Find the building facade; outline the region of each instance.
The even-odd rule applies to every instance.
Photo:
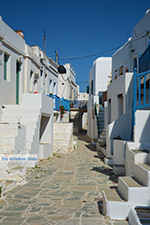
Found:
[[[60,97],[64,97],[65,99],[72,100],[76,100],[78,97],[78,88],[76,82],[76,73],[72,66],[70,66],[72,65],[68,63],[64,65],[66,69],[66,74],[59,74],[58,92],[58,94]]]
[[[95,116],[95,103],[97,108],[99,108],[99,96],[104,92],[107,90],[107,86],[110,79],[109,77],[111,74],[111,58],[109,57],[101,57],[94,61],[93,66],[90,71],[89,76],[89,91],[88,110],[88,126],[87,133],[90,138],[91,138],[92,142],[93,140],[98,138],[98,134],[97,119]]]

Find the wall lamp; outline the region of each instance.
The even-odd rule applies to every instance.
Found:
[[[59,65],[58,68],[58,72],[61,74],[65,74],[66,73],[66,69],[63,65]]]

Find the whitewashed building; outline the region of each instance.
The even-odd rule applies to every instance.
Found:
[[[88,136],[92,139],[90,140],[93,141],[97,140],[98,136],[98,132],[97,119],[95,115],[95,103],[97,108],[99,108],[99,97],[103,92],[107,90],[107,86],[110,79],[109,78],[110,74],[111,76],[111,58],[109,57],[101,57],[94,61],[93,66],[90,71],[89,76],[89,91],[88,110],[88,127],[87,132]]]
[[[58,80],[57,64],[51,59],[46,56],[39,47],[36,46],[32,47],[28,46],[25,41],[21,31],[14,32],[0,17],[0,127],[1,131],[0,138],[1,143],[0,148],[1,153],[8,154],[35,154],[37,159],[35,162],[28,162],[22,163],[26,166],[32,166],[36,164],[39,158],[46,158],[52,155],[53,149],[53,100],[45,95],[50,93],[57,94]],[[8,163],[8,168],[12,168],[16,164]],[[4,178],[9,178],[9,174],[4,173]]]
[[[148,10],[145,15],[137,25],[133,29],[133,33],[131,38],[129,38],[128,42],[119,49],[112,57],[112,83],[108,87],[107,96],[108,110],[107,119],[108,123],[107,130],[107,156],[109,157],[113,150],[112,141],[113,137],[119,136],[126,140],[131,140],[132,137],[131,132],[132,117],[133,99],[133,74],[134,68],[137,68],[137,73],[139,73],[139,57],[145,50],[148,46],[149,41],[150,25],[149,21],[150,17],[150,11]],[[121,126],[120,121],[122,119],[123,126]],[[118,129],[118,126],[123,128]],[[121,114],[123,116],[120,118]]]
[[[64,65],[66,69],[66,74],[59,74],[58,92],[58,96],[63,97],[66,99],[71,100],[76,100],[78,96],[78,90],[76,82],[76,73],[72,66],[70,66],[72,65],[68,63]]]
[[[31,48],[36,55],[39,59],[41,64],[40,73],[38,77],[41,78],[39,86],[38,85],[38,81],[35,87],[35,91],[37,87],[37,90],[38,92],[47,95],[51,94],[56,95],[58,94],[58,74],[59,76],[58,69],[58,65],[50,58],[37,46],[32,46]],[[33,75],[32,73],[32,77],[29,79],[33,79]],[[36,76],[34,76],[35,77],[34,80],[36,81]],[[31,68],[30,71],[32,71]]]
[[[145,208],[150,207],[150,135],[149,131],[150,125],[150,100],[149,96],[150,86],[149,87],[150,76],[150,10],[148,10],[145,15],[133,29],[132,37],[112,56],[112,83],[108,86],[107,97],[107,119],[106,134],[107,142],[106,155],[107,157],[106,162],[112,164],[116,174],[124,176],[118,178],[118,188],[105,191],[103,191],[103,205],[104,215],[113,219],[122,220],[128,218],[130,225],[138,224],[142,224],[140,216],[138,213]]]

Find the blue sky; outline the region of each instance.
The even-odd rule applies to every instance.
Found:
[[[76,79],[77,83],[81,86],[81,92],[86,90],[87,83],[81,83],[88,81],[89,76],[89,72],[93,64],[93,62],[97,57],[104,56],[112,56],[114,51],[101,55],[88,58],[72,60],[63,60],[64,58],[88,55],[111,49],[124,44],[132,34],[132,29],[144,15],[147,9],[150,8],[150,0],[128,0],[124,1],[114,0],[107,0],[103,1],[99,0],[44,0],[38,1],[30,0],[6,0],[8,1],[0,0],[0,14],[4,20],[12,29],[17,30],[19,29],[24,31],[24,36],[26,41],[30,46],[37,45],[43,50],[43,34],[45,29],[47,34],[46,47],[46,54],[53,59],[56,57],[54,51],[57,50],[58,52],[61,64],[71,63],[77,74]]]

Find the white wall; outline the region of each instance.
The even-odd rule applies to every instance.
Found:
[[[5,104],[16,104],[16,92],[17,88],[16,81],[16,65],[17,61],[21,65],[19,75],[19,105],[22,101],[22,93],[32,93],[35,91],[42,93],[46,95],[50,93],[50,92],[54,94],[58,94],[58,72],[57,70],[58,66],[52,59],[48,58],[38,46],[33,46],[32,48],[26,44],[24,39],[21,37],[14,31],[3,21],[0,16],[0,92],[1,90],[0,99],[0,105]],[[4,54],[9,55],[9,59],[7,65],[7,69],[8,73],[6,81],[4,78]],[[30,74],[31,70],[33,73],[30,80]],[[34,82],[36,77],[36,81],[38,82]],[[52,81],[50,85],[50,80]]]
[[[94,94],[97,96],[99,91],[103,92],[107,90],[107,86],[110,79],[109,77],[111,74],[112,64],[111,66],[112,62],[112,59],[109,57],[100,57],[102,58],[98,58],[95,62],[95,83],[94,81],[95,85],[94,84],[95,88]]]
[[[21,59],[22,54],[24,56],[25,54],[25,41],[3,21],[1,17],[0,18],[0,92],[1,90],[0,99],[0,104],[16,104],[16,65],[17,61],[20,62],[21,66],[21,70],[19,74],[19,98],[21,102],[21,95],[24,90],[24,81],[23,77],[24,71],[24,57]],[[5,53],[9,55],[8,65],[7,69],[8,73],[7,80],[4,80],[4,55]]]
[[[47,95],[51,93],[53,94],[57,94],[58,96],[58,73],[57,68],[58,70],[58,65],[50,58],[44,54],[42,50],[37,46],[33,46],[32,49],[37,56],[38,56],[39,60],[41,59],[41,62],[42,60],[40,71],[41,69],[39,81],[40,85],[39,91],[37,92]]]
[[[76,100],[77,98],[78,91],[78,87],[76,83],[76,73],[71,65],[71,64],[68,63],[64,65],[66,69],[66,74],[59,74],[58,92],[58,94],[59,97],[64,97],[65,99]]]
[[[133,29],[132,33],[132,37],[130,38],[129,39],[125,45],[120,48],[112,57],[112,79],[114,80],[116,75],[120,76],[119,75],[119,67],[123,66],[123,75],[125,72],[126,67],[128,67],[129,71],[129,72],[133,72],[133,58],[135,57],[139,58],[139,54],[141,54],[144,52],[148,45],[150,28],[150,22],[149,24],[150,18],[150,12],[149,10],[139,22]]]
[[[108,87],[107,96],[108,109],[108,113],[106,116],[108,116],[108,120],[107,118],[108,124],[112,122],[117,119],[120,115],[120,110],[119,97],[122,93],[123,97],[123,113],[127,113],[133,106],[132,107],[133,95],[133,73],[125,73],[125,75],[123,76],[118,77],[118,79],[112,81]],[[109,115],[110,112],[111,115]],[[111,104],[110,102],[111,99]],[[111,110],[110,108],[111,106]]]
[[[145,143],[149,143],[150,141],[150,111],[148,110],[137,110],[135,113],[135,119],[134,136],[134,140],[137,144],[138,142]]]
[[[106,141],[107,145],[106,152],[106,156],[108,157],[112,156],[113,152],[113,138],[119,136],[124,140],[128,141],[131,140],[132,136],[132,110],[129,111],[121,116],[116,120],[114,121],[110,124],[106,126]]]
[[[93,139],[97,138],[98,136],[97,127],[96,118],[95,116],[93,120],[92,110],[93,111],[95,107],[95,103],[99,104],[99,92],[103,92],[107,90],[107,86],[109,81],[109,77],[111,74],[111,58],[109,57],[101,57],[94,61],[94,62],[89,74],[89,93],[88,112],[88,126],[87,133],[90,138]],[[91,94],[91,82],[93,79],[93,94]]]

